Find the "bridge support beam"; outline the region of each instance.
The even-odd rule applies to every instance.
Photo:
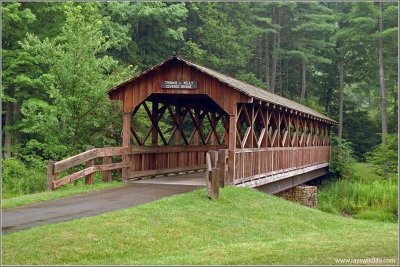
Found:
[[[228,136],[229,134],[228,141],[228,170],[227,185],[233,185],[235,177],[236,166],[235,165],[235,159],[236,139],[236,115],[230,115],[229,118],[229,123]]]
[[[296,186],[324,175],[327,174],[327,168],[321,168],[309,172],[297,175],[284,179],[273,182],[257,187],[256,186],[257,189],[269,194],[275,194],[277,193]]]
[[[123,122],[122,139],[123,147],[130,147],[131,143],[131,137],[130,139],[131,133],[131,119],[132,113],[130,112],[124,112],[123,115]],[[128,168],[127,167],[123,167],[125,168],[122,168],[122,179],[125,180],[127,179],[128,172]],[[122,162],[126,163],[130,160],[130,156],[129,155],[125,155],[123,156],[122,157]]]

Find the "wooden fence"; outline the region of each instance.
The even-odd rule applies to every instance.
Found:
[[[243,182],[278,173],[285,172],[321,163],[329,162],[330,146],[317,146],[315,147],[287,147],[265,148],[247,148],[235,150],[235,163],[236,169],[234,183]]]
[[[103,181],[108,182],[111,178],[111,171],[115,170],[122,169],[123,173],[123,177],[127,179],[151,176],[163,174],[183,172],[206,168],[206,153],[211,149],[218,149],[225,148],[225,146],[183,146],[177,145],[175,146],[144,146],[92,148],[80,154],[61,161],[48,163],[48,189],[53,190],[63,185],[84,177],[86,184],[92,184],[94,178],[93,174],[99,171],[103,173]],[[71,172],[71,168],[76,168],[81,165],[85,165],[83,169],[67,175],[61,178],[59,177],[62,172]],[[121,162],[112,162],[112,157],[122,156]],[[103,162],[95,166],[95,160]]]

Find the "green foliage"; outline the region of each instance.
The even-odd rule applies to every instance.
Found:
[[[306,77],[307,93],[304,104],[337,120],[338,114],[338,51],[344,51],[344,72],[345,92],[343,137],[353,143],[354,156],[362,160],[366,152],[379,143],[380,115],[379,77],[377,67],[377,38],[383,38],[383,50],[387,96],[389,132],[395,132],[398,124],[397,115],[398,72],[397,59],[398,44],[397,27],[398,6],[394,3],[382,3],[382,9],[374,2],[346,3],[247,2],[239,3],[166,3],[160,2],[140,3],[134,2],[112,3],[14,3],[2,4],[3,26],[3,51],[2,94],[4,121],[4,149],[30,165],[36,160],[57,160],[82,151],[87,144],[98,146],[121,144],[121,108],[111,104],[106,95],[107,89],[174,54],[180,54],[196,62],[263,88],[271,85],[272,59],[276,55],[275,93],[299,101],[301,82],[300,59],[306,59]],[[377,17],[382,16],[384,29],[382,33],[377,33]],[[137,122],[145,132],[149,123],[139,116]],[[171,128],[167,121],[163,121],[162,131],[167,135]],[[379,147],[377,156],[388,149]],[[334,167],[334,172],[340,172],[343,167]],[[278,32],[280,45],[277,51],[273,49],[278,43]],[[376,156],[376,161],[383,157]]]
[[[46,170],[45,166],[37,166],[34,168],[26,167],[24,163],[17,159],[14,158],[2,159],[2,197],[5,198],[27,194],[31,194],[43,191],[46,189],[47,185]]]
[[[340,141],[336,136],[332,135],[331,140],[331,154],[329,168],[329,172],[337,176],[342,176],[340,175],[348,174],[350,170],[350,167],[355,161],[352,155],[353,154],[352,143],[349,142],[343,139]]]
[[[236,78],[240,80],[248,83],[252,85],[256,86],[260,88],[267,89],[267,87],[265,83],[261,80],[257,78],[255,74],[251,73],[241,73],[236,76]]]
[[[385,178],[373,173],[374,166],[370,166],[366,164],[357,163],[350,166],[351,171],[343,174],[339,180],[332,180],[320,189],[318,193],[318,208],[324,211],[336,214],[351,216],[355,218],[382,221],[397,222],[398,218],[398,182],[396,174]]]
[[[48,68],[47,73],[42,76],[48,77],[51,82],[44,87],[50,100],[30,99],[22,104],[21,112],[24,116],[20,124],[22,132],[31,136],[27,146],[44,158],[59,159],[82,150],[86,144],[103,145],[107,136],[105,129],[116,126],[115,122],[119,119],[107,97],[106,90],[124,77],[131,76],[132,70],[128,68],[122,69],[114,58],[103,54],[114,44],[113,40],[103,34],[102,25],[108,22],[107,18],[103,18],[98,14],[99,4],[92,4],[76,5],[72,3],[65,3],[64,8],[66,20],[59,35],[41,40],[36,35],[28,35],[27,39],[21,44],[23,48],[34,56],[36,60]]]
[[[182,50],[183,55],[190,59],[225,73],[233,75],[244,69],[248,63],[251,55],[250,45],[249,41],[253,38],[257,32],[256,26],[252,25],[253,21],[251,16],[249,3],[193,3],[188,6],[191,19],[196,22],[192,32],[186,45]]]
[[[388,175],[386,174],[391,173],[398,174],[398,134],[388,134],[386,137],[387,144],[380,144],[374,148],[371,152],[367,153],[367,158],[368,162],[372,163],[376,167],[375,169],[379,174],[383,174]]]

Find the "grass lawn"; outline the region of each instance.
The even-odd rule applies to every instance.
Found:
[[[52,192],[48,191],[34,194],[25,195],[4,199],[2,199],[2,205],[1,203],[2,208],[11,208],[19,206],[41,202],[51,200],[62,198],[78,194],[106,189],[121,186],[125,184],[115,181],[108,183],[96,183],[92,185],[86,185],[82,183],[76,185],[72,184],[69,184],[58,189]]]
[[[38,227],[3,236],[2,245],[2,263],[19,265],[172,265],[205,264],[209,265],[232,264],[252,265],[285,264],[336,264],[336,259],[363,259],[368,258],[395,259],[398,263],[398,229],[397,224],[346,218],[301,206],[248,188],[227,187],[221,190],[219,201],[211,201],[207,199],[205,189],[174,196],[140,206],[67,222]]]

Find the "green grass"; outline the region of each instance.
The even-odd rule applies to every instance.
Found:
[[[67,222],[42,226],[3,236],[2,249],[2,263],[9,265],[162,265],[181,265],[198,264],[202,265],[239,264],[245,265],[292,264],[336,264],[335,259],[342,258],[350,259],[376,258],[395,259],[397,264],[398,238],[398,229],[396,224],[352,219],[326,213],[319,210],[310,209],[252,189],[228,187],[221,190],[219,201],[211,201],[207,199],[205,189],[166,198],[148,204]]]
[[[318,193],[318,205],[319,209],[330,213],[347,215],[356,218],[373,220],[391,222],[398,222],[398,183],[397,176],[393,174],[387,177],[383,177],[375,173],[373,166],[363,163],[357,163],[352,165],[348,174],[345,174],[343,178],[332,180],[320,189]]]
[[[45,201],[57,199],[78,194],[106,189],[124,185],[122,182],[113,181],[109,183],[104,183],[100,182],[92,185],[86,185],[82,183],[78,183],[77,185],[71,184],[65,185],[54,191],[50,192],[51,191],[42,192],[34,194],[24,195],[19,196],[5,199],[2,199],[2,208],[11,208],[19,206],[31,204]]]

